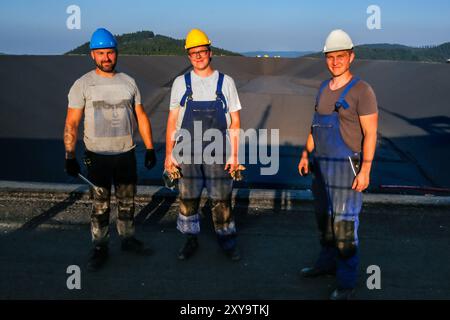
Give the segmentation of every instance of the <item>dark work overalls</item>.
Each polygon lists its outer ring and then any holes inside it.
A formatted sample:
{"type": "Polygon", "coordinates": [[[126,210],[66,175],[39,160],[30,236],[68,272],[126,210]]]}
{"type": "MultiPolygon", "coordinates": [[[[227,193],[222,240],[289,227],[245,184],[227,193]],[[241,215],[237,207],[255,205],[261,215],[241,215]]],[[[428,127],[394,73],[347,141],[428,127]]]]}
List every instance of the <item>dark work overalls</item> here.
{"type": "Polygon", "coordinates": [[[351,189],[356,173],[357,175],[360,159],[360,153],[352,151],[343,140],[340,130],[339,113],[340,108],[350,108],[345,98],[349,91],[360,80],[354,77],[346,86],[335,105],[335,109],[330,115],[322,115],[317,112],[320,96],[331,80],[324,81],[319,90],[316,100],[316,111],[313,118],[312,127],[312,133],[315,147],[313,157],[314,175],[312,188],[315,200],[316,217],[321,235],[321,251],[315,266],[318,269],[326,271],[336,271],[338,289],[355,288],[357,279],[357,271],[359,259],[358,252],[358,239],[357,232],[359,221],[359,215],[362,205],[362,194],[351,189]]]}
{"type": "Polygon", "coordinates": [[[236,244],[236,231],[235,224],[231,209],[232,180],[230,174],[223,169],[225,165],[227,124],[226,117],[227,104],[222,89],[224,75],[220,72],[216,90],[216,99],[212,101],[194,101],[192,97],[193,93],[191,83],[191,73],[189,72],[184,75],[186,87],[186,91],[180,103],[185,110],[181,128],[188,131],[191,137],[191,147],[195,144],[202,148],[191,148],[191,163],[180,163],[182,177],[179,182],[180,200],[180,212],[177,222],[177,229],[184,234],[197,234],[201,231],[198,210],[203,188],[206,187],[210,201],[214,227],[221,247],[226,250],[232,249],[236,244]],[[194,162],[194,158],[202,155],[209,141],[203,141],[203,133],[209,129],[219,129],[222,142],[223,152],[214,155],[218,162],[210,164],[203,159],[194,162]],[[197,127],[201,124],[202,132],[194,132],[194,122],[197,127]]]}

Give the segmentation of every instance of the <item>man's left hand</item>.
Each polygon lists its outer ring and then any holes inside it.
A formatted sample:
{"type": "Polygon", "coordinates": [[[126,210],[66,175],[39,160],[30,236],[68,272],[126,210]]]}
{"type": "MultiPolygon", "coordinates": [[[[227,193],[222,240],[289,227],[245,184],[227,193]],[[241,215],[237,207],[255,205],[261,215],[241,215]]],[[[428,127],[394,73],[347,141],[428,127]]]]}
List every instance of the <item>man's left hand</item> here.
{"type": "Polygon", "coordinates": [[[227,161],[225,165],[224,170],[228,171],[230,174],[238,169],[239,165],[239,163],[237,157],[230,157],[227,161]]]}
{"type": "Polygon", "coordinates": [[[234,181],[239,181],[243,180],[242,170],[243,171],[247,169],[243,166],[244,165],[239,164],[237,157],[231,157],[227,162],[224,168],[224,170],[228,171],[234,181]]]}
{"type": "Polygon", "coordinates": [[[358,192],[361,192],[365,190],[369,186],[370,178],[370,174],[361,171],[361,172],[358,173],[353,182],[352,189],[358,192]]]}
{"type": "Polygon", "coordinates": [[[151,170],[156,164],[156,154],[154,150],[155,149],[147,149],[146,151],[144,165],[148,170],[151,170]]]}

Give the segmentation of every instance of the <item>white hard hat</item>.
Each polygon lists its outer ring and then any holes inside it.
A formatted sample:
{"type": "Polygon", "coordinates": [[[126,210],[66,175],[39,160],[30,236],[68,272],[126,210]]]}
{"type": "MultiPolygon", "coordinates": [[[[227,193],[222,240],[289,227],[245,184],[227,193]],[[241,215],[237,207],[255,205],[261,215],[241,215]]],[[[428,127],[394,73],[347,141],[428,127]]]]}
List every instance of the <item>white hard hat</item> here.
{"type": "Polygon", "coordinates": [[[325,42],[325,47],[324,45],[323,53],[326,53],[335,51],[348,50],[353,49],[354,46],[352,41],[349,35],[344,31],[340,29],[336,29],[331,32],[328,36],[325,42]]]}

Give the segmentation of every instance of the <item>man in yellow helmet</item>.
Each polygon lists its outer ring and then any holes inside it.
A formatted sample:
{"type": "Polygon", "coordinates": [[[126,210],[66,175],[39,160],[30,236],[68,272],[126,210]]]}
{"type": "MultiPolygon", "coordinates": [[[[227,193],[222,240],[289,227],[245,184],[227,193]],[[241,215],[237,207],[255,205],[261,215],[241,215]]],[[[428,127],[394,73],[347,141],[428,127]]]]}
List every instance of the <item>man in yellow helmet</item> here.
{"type": "Polygon", "coordinates": [[[187,238],[178,255],[179,260],[186,260],[195,253],[198,247],[197,235],[200,231],[199,205],[203,188],[206,187],[210,201],[213,221],[219,244],[229,258],[234,261],[240,260],[240,254],[236,244],[236,229],[231,207],[232,178],[240,167],[238,163],[238,132],[240,128],[240,112],[241,106],[235,84],[232,78],[213,69],[211,62],[212,55],[211,42],[204,32],[193,28],[186,37],[185,48],[193,70],[175,79],[172,88],[166,135],[166,148],[165,171],[173,176],[179,177],[180,210],[177,221],[177,228],[187,238]],[[211,150],[205,140],[212,141],[206,137],[210,134],[214,137],[215,147],[211,150]],[[177,149],[183,145],[181,152],[177,149]]]}

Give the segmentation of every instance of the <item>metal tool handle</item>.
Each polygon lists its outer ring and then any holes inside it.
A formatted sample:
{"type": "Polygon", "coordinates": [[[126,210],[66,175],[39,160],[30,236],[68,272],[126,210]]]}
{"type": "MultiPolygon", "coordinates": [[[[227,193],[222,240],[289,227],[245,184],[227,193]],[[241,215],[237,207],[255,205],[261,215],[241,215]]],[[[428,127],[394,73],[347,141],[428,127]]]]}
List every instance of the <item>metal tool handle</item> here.
{"type": "Polygon", "coordinates": [[[350,156],[348,156],[349,161],[353,172],[355,177],[356,177],[357,174],[355,169],[353,165],[353,163],[350,156]]]}
{"type": "Polygon", "coordinates": [[[95,185],[89,180],[80,173],[78,173],[78,176],[84,181],[90,185],[91,187],[96,188],[98,187],[95,185]]]}
{"type": "Polygon", "coordinates": [[[84,181],[92,187],[97,194],[97,195],[102,196],[103,194],[103,189],[93,184],[90,180],[85,177],[80,173],[78,173],[78,176],[84,181]]]}

